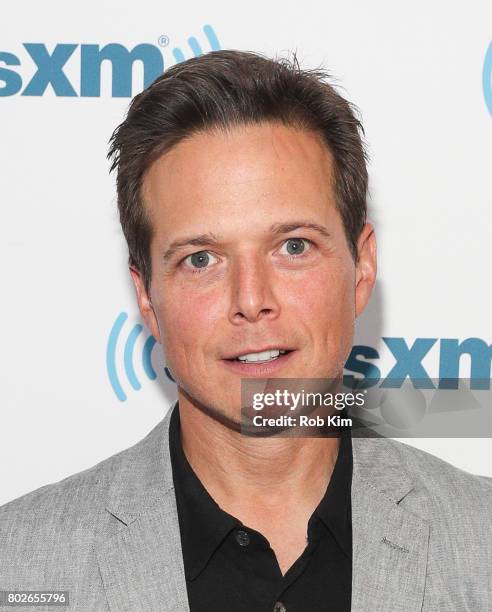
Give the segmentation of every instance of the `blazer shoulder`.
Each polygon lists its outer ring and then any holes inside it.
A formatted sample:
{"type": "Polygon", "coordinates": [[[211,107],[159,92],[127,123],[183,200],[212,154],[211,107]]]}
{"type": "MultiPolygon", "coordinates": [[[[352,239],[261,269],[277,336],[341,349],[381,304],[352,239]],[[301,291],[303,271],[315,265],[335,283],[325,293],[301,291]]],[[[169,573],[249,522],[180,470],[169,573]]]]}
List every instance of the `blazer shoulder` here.
{"type": "Polygon", "coordinates": [[[465,511],[476,516],[478,521],[485,516],[492,522],[492,478],[471,473],[459,468],[440,458],[408,444],[394,440],[387,440],[398,454],[405,469],[415,484],[414,496],[421,497],[425,495],[438,512],[454,512],[462,518],[465,511]]]}
{"type": "Polygon", "coordinates": [[[90,528],[94,520],[94,510],[100,506],[111,479],[111,475],[116,468],[118,461],[127,448],[89,468],[69,476],[57,482],[46,484],[6,503],[0,507],[0,538],[56,528],[59,534],[61,527],[70,532],[71,523],[90,528]]]}
{"type": "Polygon", "coordinates": [[[73,474],[59,481],[42,486],[0,506],[0,542],[5,542],[5,538],[29,533],[50,532],[56,531],[59,536],[63,532],[70,534],[73,529],[82,530],[94,530],[99,517],[104,516],[106,501],[112,483],[117,475],[130,470],[135,458],[145,452],[144,446],[156,429],[155,427],[147,436],[135,444],[113,455],[82,471],[73,474]]]}
{"type": "MultiPolygon", "coordinates": [[[[46,576],[52,583],[72,585],[75,590],[79,589],[100,598],[100,579],[97,568],[96,555],[99,540],[108,537],[122,525],[111,513],[111,497],[115,492],[123,490],[139,499],[144,498],[147,490],[145,476],[156,470],[156,456],[162,456],[162,443],[165,426],[164,419],[139,442],[101,461],[92,467],[36,489],[9,502],[0,507],[0,588],[31,588],[35,585],[46,584],[46,576]]],[[[102,604],[96,604],[84,605],[81,609],[102,609],[102,604]]]]}

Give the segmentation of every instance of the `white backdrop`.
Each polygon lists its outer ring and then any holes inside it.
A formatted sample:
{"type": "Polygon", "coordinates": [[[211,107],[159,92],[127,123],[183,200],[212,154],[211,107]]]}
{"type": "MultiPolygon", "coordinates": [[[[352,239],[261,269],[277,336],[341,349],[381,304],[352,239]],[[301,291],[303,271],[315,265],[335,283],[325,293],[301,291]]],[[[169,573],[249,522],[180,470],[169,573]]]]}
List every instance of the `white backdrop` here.
{"type": "MultiPolygon", "coordinates": [[[[152,380],[141,362],[148,333],[144,328],[130,347],[140,321],[126,264],[127,254],[116,213],[114,178],[108,176],[107,140],[127,109],[130,98],[113,96],[111,62],[102,63],[100,96],[80,97],[81,78],[92,78],[81,60],[80,45],[117,43],[130,50],[142,43],[154,45],[161,52],[167,68],[181,56],[210,51],[214,33],[220,47],[258,51],[271,55],[297,50],[302,67],[324,66],[335,76],[343,94],[360,108],[370,152],[371,201],[370,218],[375,223],[379,250],[379,283],[368,310],[359,321],[355,343],[374,347],[381,353],[377,365],[385,375],[394,361],[381,337],[403,337],[409,346],[418,338],[438,339],[423,362],[430,377],[438,377],[440,340],[478,338],[490,345],[490,253],[492,202],[490,186],[492,120],[491,65],[487,52],[491,39],[492,5],[484,0],[469,4],[419,0],[411,3],[376,2],[248,2],[241,5],[222,2],[166,3],[149,0],[34,3],[23,0],[3,6],[0,65],[2,303],[0,503],[86,468],[141,439],[165,413],[174,398],[174,387],[163,376],[163,360],[156,347],[150,356],[158,380],[152,380]],[[76,45],[61,74],[47,58],[68,44],[76,45]],[[40,70],[33,83],[37,65],[25,44],[34,43],[40,70]],[[133,378],[124,354],[126,342],[138,383],[133,378]],[[120,399],[115,391],[116,377],[121,385],[120,399]],[[113,326],[124,318],[128,314],[119,331],[113,326]],[[45,81],[51,76],[58,91],[45,81]],[[68,89],[76,95],[59,95],[68,89]]],[[[467,470],[492,476],[492,451],[489,438],[407,440],[467,470]]],[[[132,96],[143,88],[142,66],[134,62],[132,96]]],[[[470,359],[460,360],[460,377],[470,376],[470,359]]]]}

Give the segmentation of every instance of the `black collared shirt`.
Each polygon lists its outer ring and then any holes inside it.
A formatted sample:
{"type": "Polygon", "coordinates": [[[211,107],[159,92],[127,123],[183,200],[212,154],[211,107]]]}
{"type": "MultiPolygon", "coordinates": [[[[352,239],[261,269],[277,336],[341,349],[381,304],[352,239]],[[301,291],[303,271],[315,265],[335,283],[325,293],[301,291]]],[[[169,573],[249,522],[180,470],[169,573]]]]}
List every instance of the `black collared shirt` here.
{"type": "Polygon", "coordinates": [[[350,430],[342,431],[338,456],[331,478],[324,496],[308,522],[308,542],[304,551],[283,577],[274,552],[265,537],[222,510],[208,493],[190,466],[181,446],[179,408],[176,404],[171,417],[169,434],[171,458],[189,603],[191,612],[349,612],[351,604],[352,559],[351,485],[352,473],[352,450],[350,430]]]}

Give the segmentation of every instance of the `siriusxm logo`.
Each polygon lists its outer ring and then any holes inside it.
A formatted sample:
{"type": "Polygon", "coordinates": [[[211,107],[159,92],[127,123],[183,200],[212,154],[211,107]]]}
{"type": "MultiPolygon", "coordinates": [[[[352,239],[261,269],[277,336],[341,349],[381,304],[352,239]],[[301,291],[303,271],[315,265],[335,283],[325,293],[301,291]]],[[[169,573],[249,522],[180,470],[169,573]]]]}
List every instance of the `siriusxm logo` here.
{"type": "Polygon", "coordinates": [[[492,41],[489,46],[485,55],[482,74],[483,87],[483,91],[485,102],[487,106],[489,112],[492,116],[492,41]]]}
{"type": "MultiPolygon", "coordinates": [[[[133,66],[136,61],[141,62],[143,66],[143,89],[148,86],[165,70],[165,59],[162,51],[158,46],[146,43],[137,45],[130,50],[120,43],[110,43],[102,47],[96,44],[58,43],[51,52],[44,43],[23,43],[30,64],[34,64],[36,71],[24,87],[23,78],[18,70],[12,67],[23,66],[24,62],[16,55],[10,52],[0,51],[0,96],[12,96],[18,94],[25,96],[43,96],[50,84],[55,96],[70,97],[99,97],[101,93],[101,69],[103,62],[110,62],[112,69],[112,97],[131,97],[133,86],[133,66]],[[80,82],[76,84],[70,81],[64,68],[78,49],[78,55],[80,82]]],[[[209,25],[204,25],[203,31],[211,50],[219,50],[220,46],[213,28],[209,25]]],[[[202,48],[196,37],[189,37],[188,42],[192,55],[196,57],[203,54],[202,48]]],[[[170,51],[174,64],[183,61],[187,58],[181,48],[175,47],[170,51]]],[[[169,42],[167,36],[160,36],[159,46],[167,47],[169,42]]]]}
{"type": "MultiPolygon", "coordinates": [[[[122,386],[117,372],[116,357],[117,342],[122,332],[123,327],[128,317],[127,312],[121,312],[114,323],[110,332],[107,343],[106,358],[107,373],[113,390],[120,401],[125,401],[127,396],[122,386]]],[[[123,355],[123,368],[126,376],[131,386],[135,390],[140,390],[141,386],[136,373],[134,365],[134,358],[136,343],[143,329],[142,324],[134,324],[128,334],[124,342],[123,355]]],[[[152,335],[148,335],[143,345],[140,356],[142,367],[147,376],[151,380],[155,380],[157,376],[151,362],[151,354],[156,341],[152,335]]]]}
{"type": "Polygon", "coordinates": [[[443,339],[431,338],[417,338],[410,348],[403,337],[382,337],[383,341],[390,351],[395,360],[394,366],[383,376],[380,370],[372,361],[380,359],[378,351],[371,347],[362,345],[354,346],[344,368],[359,375],[356,377],[348,373],[344,378],[345,385],[351,387],[355,386],[372,387],[380,384],[380,388],[399,388],[405,379],[410,379],[415,388],[428,389],[435,389],[436,386],[421,362],[435,345],[439,349],[438,389],[458,389],[460,374],[460,362],[462,355],[468,355],[470,359],[470,371],[466,378],[470,378],[470,388],[478,390],[489,389],[491,369],[492,347],[480,338],[469,338],[460,342],[458,339],[443,339]]]}
{"type": "MultiPolygon", "coordinates": [[[[439,370],[438,389],[458,389],[460,377],[470,379],[470,388],[476,390],[488,390],[490,386],[492,347],[480,338],[469,338],[460,342],[458,339],[417,338],[410,346],[403,337],[383,337],[383,342],[389,350],[395,362],[389,372],[383,374],[376,362],[382,358],[375,348],[364,345],[355,345],[345,365],[344,384],[348,387],[377,387],[384,389],[401,388],[404,381],[410,380],[415,388],[426,389],[436,389],[435,385],[422,363],[423,359],[433,350],[439,350],[439,370]],[[470,370],[464,376],[460,364],[462,355],[469,355],[470,370]]],[[[152,351],[156,343],[153,335],[141,336],[143,329],[141,324],[134,324],[128,332],[123,332],[123,327],[129,316],[123,311],[116,319],[108,336],[106,356],[107,370],[110,383],[119,401],[125,401],[127,397],[117,371],[119,369],[123,371],[132,389],[137,390],[142,389],[134,365],[137,358],[143,371],[150,380],[155,380],[157,376],[151,362],[152,351]],[[119,340],[123,350],[118,351],[117,347],[119,340]]],[[[172,380],[170,373],[165,367],[165,374],[172,380]]]]}

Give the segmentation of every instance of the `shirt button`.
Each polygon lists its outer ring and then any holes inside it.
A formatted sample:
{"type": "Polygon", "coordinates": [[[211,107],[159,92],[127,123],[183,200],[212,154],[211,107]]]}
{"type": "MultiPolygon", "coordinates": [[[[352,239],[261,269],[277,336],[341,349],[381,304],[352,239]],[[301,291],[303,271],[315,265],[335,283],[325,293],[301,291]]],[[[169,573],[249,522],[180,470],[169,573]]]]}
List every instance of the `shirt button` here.
{"type": "Polygon", "coordinates": [[[273,611],[274,612],[286,612],[287,610],[285,606],[281,601],[277,601],[274,606],[273,611]]]}
{"type": "Polygon", "coordinates": [[[242,530],[241,530],[236,533],[236,541],[237,541],[239,545],[244,547],[249,545],[250,541],[250,537],[248,533],[242,530]]]}

